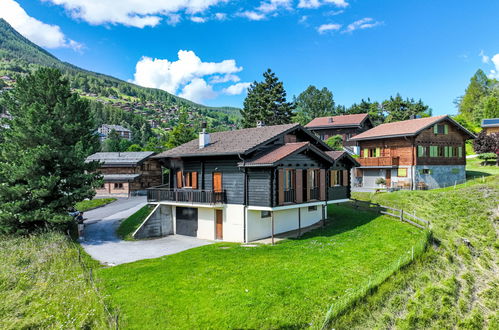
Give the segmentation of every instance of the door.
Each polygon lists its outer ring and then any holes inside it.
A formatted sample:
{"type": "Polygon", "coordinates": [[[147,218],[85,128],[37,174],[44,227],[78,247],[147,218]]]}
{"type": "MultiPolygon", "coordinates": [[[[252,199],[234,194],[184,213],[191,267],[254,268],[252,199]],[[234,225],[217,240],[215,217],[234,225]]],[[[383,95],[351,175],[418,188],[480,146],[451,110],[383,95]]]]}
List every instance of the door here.
{"type": "Polygon", "coordinates": [[[216,216],[216,239],[218,240],[222,240],[223,238],[223,211],[221,210],[215,210],[216,216]]]}
{"type": "Polygon", "coordinates": [[[213,175],[213,191],[216,192],[222,192],[222,173],[218,172],[214,172],[213,175]]]}
{"type": "Polygon", "coordinates": [[[198,223],[198,208],[180,207],[176,207],[176,234],[197,237],[198,223]]]}
{"type": "Polygon", "coordinates": [[[386,171],[386,175],[385,179],[386,181],[386,186],[387,188],[391,187],[391,169],[387,169],[386,171]]]}

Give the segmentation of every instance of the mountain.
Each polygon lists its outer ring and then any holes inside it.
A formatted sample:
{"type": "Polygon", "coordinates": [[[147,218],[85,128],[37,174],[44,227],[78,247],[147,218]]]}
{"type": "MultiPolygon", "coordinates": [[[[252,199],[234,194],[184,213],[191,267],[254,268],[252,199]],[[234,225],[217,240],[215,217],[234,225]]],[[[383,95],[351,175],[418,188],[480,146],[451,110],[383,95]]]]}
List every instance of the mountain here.
{"type": "MultiPolygon", "coordinates": [[[[208,121],[208,127],[214,130],[222,130],[234,128],[239,118],[239,109],[232,107],[210,107],[198,104],[174,95],[162,90],[142,87],[110,76],[85,70],[66,62],[61,61],[47,51],[33,43],[21,35],[4,20],[0,18],[0,75],[4,78],[0,80],[0,88],[8,89],[17,75],[28,73],[42,66],[58,68],[67,76],[71,83],[71,87],[83,97],[91,100],[101,113],[102,107],[107,115],[97,120],[103,123],[133,125],[126,121],[140,121],[133,116],[140,116],[152,127],[172,128],[178,119],[178,111],[180,107],[186,108],[191,123],[198,124],[203,121],[208,121]],[[116,108],[116,114],[112,110],[116,108]]],[[[143,122],[140,128],[135,126],[136,130],[143,129],[143,122]]]]}

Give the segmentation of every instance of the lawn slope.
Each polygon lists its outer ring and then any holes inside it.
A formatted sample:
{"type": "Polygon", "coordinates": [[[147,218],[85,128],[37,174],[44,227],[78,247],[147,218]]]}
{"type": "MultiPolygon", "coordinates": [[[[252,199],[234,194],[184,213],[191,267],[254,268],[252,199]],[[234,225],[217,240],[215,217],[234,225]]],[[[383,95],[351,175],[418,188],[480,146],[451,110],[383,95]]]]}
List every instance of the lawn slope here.
{"type": "Polygon", "coordinates": [[[431,220],[435,242],[419,260],[412,264],[380,286],[377,292],[332,322],[331,327],[338,329],[373,328],[463,328],[470,329],[497,328],[499,323],[499,273],[497,255],[497,225],[499,218],[499,176],[489,176],[457,187],[431,191],[398,192],[390,194],[366,195],[356,195],[387,205],[391,205],[416,212],[419,216],[431,220]]]}
{"type": "Polygon", "coordinates": [[[327,228],[308,233],[300,239],[286,241],[273,246],[244,247],[237,244],[221,243],[193,249],[177,254],[156,259],[141,261],[100,270],[98,275],[112,305],[120,310],[120,325],[128,329],[149,328],[179,328],[188,329],[211,328],[285,328],[320,327],[330,306],[340,300],[345,308],[349,300],[355,299],[359,288],[364,288],[379,280],[379,274],[389,275],[391,271],[410,259],[412,246],[419,246],[421,253],[427,237],[424,232],[407,224],[366,212],[355,211],[349,208],[336,206],[330,210],[334,220],[327,228]]]}

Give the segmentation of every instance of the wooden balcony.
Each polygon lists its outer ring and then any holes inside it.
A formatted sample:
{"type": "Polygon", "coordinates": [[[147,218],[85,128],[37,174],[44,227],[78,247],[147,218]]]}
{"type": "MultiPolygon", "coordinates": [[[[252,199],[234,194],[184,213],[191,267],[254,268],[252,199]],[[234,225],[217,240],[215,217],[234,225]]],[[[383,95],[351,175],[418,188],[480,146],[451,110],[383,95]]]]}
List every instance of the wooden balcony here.
{"type": "Polygon", "coordinates": [[[197,203],[206,204],[212,204],[225,203],[226,197],[225,191],[220,192],[216,192],[209,190],[180,189],[173,189],[157,187],[147,189],[147,198],[148,202],[161,202],[165,201],[185,203],[193,204],[197,203]]]}
{"type": "Polygon", "coordinates": [[[355,159],[362,165],[360,166],[374,166],[372,167],[381,166],[398,166],[399,164],[399,157],[369,157],[367,158],[359,158],[355,159]]]}

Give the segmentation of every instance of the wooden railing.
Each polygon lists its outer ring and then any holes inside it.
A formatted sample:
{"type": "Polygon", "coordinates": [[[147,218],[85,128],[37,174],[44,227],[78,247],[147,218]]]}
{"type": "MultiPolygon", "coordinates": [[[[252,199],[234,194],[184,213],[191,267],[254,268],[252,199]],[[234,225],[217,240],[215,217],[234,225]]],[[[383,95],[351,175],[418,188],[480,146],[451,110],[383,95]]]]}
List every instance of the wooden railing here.
{"type": "Polygon", "coordinates": [[[226,197],[225,191],[218,192],[207,190],[179,189],[173,189],[157,187],[147,189],[147,196],[148,202],[153,202],[170,201],[174,202],[197,203],[215,204],[220,203],[225,203],[226,197]]]}
{"type": "Polygon", "coordinates": [[[347,186],[336,186],[334,187],[328,187],[327,190],[328,197],[327,198],[328,200],[332,200],[349,199],[348,188],[347,186]]]}
{"type": "Polygon", "coordinates": [[[294,189],[284,190],[284,202],[287,203],[291,203],[295,202],[295,191],[294,189]]]}
{"type": "Polygon", "coordinates": [[[319,187],[315,187],[310,189],[310,200],[319,200],[320,195],[320,191],[319,187]]]}
{"type": "Polygon", "coordinates": [[[359,158],[355,159],[362,165],[360,166],[398,166],[399,164],[399,157],[370,157],[366,158],[359,158]]]}

